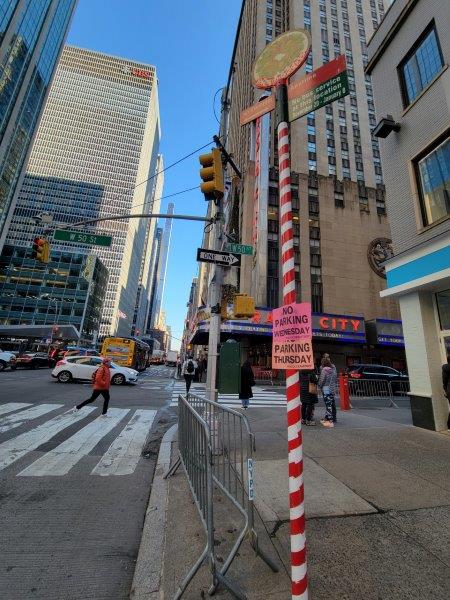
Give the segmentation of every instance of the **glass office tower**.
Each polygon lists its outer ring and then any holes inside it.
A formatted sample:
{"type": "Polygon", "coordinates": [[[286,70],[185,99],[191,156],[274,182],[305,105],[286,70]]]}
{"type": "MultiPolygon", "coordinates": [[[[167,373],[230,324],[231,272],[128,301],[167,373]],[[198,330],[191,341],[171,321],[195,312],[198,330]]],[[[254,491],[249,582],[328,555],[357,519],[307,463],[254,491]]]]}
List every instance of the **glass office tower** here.
{"type": "Polygon", "coordinates": [[[14,207],[16,190],[20,186],[32,141],[61,49],[76,5],[77,0],[0,0],[0,251],[3,245],[14,207]]]}
{"type": "MultiPolygon", "coordinates": [[[[54,225],[67,225],[85,219],[132,213],[140,214],[152,212],[158,205],[157,197],[162,191],[156,175],[162,162],[158,153],[160,138],[159,110],[156,71],[151,65],[70,46],[64,46],[33,145],[25,176],[5,242],[12,246],[30,247],[34,236],[42,234],[42,226],[33,224],[33,218],[43,212],[51,213],[54,225]]],[[[92,226],[91,230],[112,236],[111,247],[91,247],[67,242],[52,242],[52,249],[68,252],[95,253],[107,268],[109,276],[99,335],[131,335],[135,312],[140,313],[139,304],[147,299],[147,269],[142,268],[142,258],[153,244],[155,226],[147,219],[135,218],[128,220],[107,220],[92,226]],[[138,299],[140,282],[146,288],[138,299]]]]}

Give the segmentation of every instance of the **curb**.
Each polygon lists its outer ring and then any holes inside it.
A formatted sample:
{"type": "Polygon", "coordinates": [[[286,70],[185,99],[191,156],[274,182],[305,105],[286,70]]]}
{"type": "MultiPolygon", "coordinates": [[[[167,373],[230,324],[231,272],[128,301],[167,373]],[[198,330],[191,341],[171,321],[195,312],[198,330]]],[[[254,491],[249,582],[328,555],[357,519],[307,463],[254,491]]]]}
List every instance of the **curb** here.
{"type": "Polygon", "coordinates": [[[152,485],[150,497],[145,517],[140,546],[136,563],[134,575],[130,593],[130,600],[157,600],[161,599],[160,588],[163,563],[165,537],[166,514],[168,495],[168,481],[164,480],[164,475],[170,467],[172,443],[178,428],[176,423],[163,436],[160,447],[152,485]]]}

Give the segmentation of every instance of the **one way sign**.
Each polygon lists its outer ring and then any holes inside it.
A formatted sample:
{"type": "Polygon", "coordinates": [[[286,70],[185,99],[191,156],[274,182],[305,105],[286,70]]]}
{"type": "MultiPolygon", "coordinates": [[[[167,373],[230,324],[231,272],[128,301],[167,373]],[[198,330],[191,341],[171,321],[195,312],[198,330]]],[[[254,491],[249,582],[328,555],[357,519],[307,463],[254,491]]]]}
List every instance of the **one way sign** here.
{"type": "Polygon", "coordinates": [[[241,264],[241,255],[231,253],[198,248],[197,253],[197,261],[204,262],[212,263],[223,266],[235,266],[239,267],[241,264]]]}

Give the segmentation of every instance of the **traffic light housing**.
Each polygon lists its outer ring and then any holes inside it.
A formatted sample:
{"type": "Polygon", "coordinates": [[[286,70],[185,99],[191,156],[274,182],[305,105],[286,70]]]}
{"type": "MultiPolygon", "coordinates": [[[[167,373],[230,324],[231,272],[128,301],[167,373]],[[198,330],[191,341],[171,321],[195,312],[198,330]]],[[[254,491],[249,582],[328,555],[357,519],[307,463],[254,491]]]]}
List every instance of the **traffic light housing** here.
{"type": "Polygon", "coordinates": [[[255,306],[254,298],[245,294],[239,294],[234,297],[234,305],[233,312],[235,317],[253,317],[256,311],[255,306]]]}
{"type": "Polygon", "coordinates": [[[203,181],[201,185],[201,190],[204,195],[206,200],[214,200],[220,198],[224,195],[224,183],[222,157],[221,152],[219,148],[214,148],[210,154],[204,154],[199,156],[199,161],[203,168],[200,171],[200,176],[203,181]]]}
{"type": "Polygon", "coordinates": [[[34,239],[33,246],[33,252],[32,254],[34,259],[40,262],[45,263],[49,263],[50,253],[50,245],[48,241],[43,238],[38,237],[34,239]]]}

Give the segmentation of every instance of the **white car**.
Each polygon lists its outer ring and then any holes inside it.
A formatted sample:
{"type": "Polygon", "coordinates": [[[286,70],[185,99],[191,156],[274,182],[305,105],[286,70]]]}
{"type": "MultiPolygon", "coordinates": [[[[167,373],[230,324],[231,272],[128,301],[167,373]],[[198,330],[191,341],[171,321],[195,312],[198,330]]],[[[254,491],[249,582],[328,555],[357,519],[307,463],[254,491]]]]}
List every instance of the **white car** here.
{"type": "Polygon", "coordinates": [[[12,352],[2,351],[0,349],[0,371],[2,371],[9,367],[11,370],[15,370],[17,367],[16,360],[16,356],[12,352]]]}
{"type": "MultiPolygon", "coordinates": [[[[52,373],[52,377],[56,378],[61,383],[68,383],[74,380],[91,380],[93,374],[99,367],[102,363],[102,358],[94,356],[68,356],[58,361],[52,373]]],[[[111,383],[115,385],[123,385],[127,383],[136,383],[138,378],[138,371],[118,365],[111,361],[110,371],[111,383]]]]}

